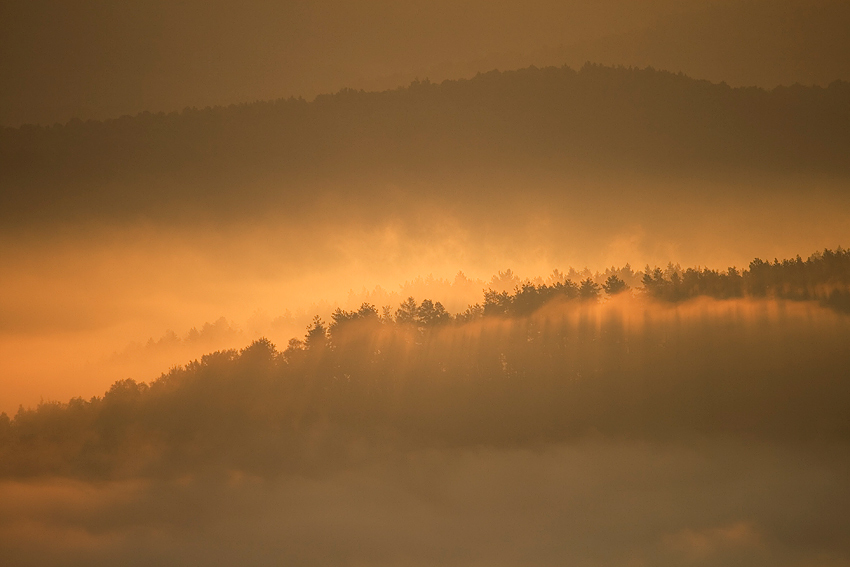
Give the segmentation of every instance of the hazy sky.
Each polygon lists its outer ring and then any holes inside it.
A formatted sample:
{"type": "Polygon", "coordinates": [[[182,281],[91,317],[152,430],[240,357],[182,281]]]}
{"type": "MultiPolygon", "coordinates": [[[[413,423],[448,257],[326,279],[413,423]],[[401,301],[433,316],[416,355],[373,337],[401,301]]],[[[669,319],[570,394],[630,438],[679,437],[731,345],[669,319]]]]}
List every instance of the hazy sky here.
{"type": "Polygon", "coordinates": [[[581,65],[585,61],[658,67],[732,84],[825,83],[848,76],[850,52],[846,31],[850,16],[847,3],[834,0],[801,1],[679,0],[522,1],[442,0],[434,2],[270,0],[109,1],[13,0],[0,5],[0,89],[0,125],[64,122],[71,118],[102,118],[143,111],[166,111],[201,106],[333,92],[343,87],[390,89],[419,76],[439,80],[472,75],[480,71],[538,65],[581,65]]]}

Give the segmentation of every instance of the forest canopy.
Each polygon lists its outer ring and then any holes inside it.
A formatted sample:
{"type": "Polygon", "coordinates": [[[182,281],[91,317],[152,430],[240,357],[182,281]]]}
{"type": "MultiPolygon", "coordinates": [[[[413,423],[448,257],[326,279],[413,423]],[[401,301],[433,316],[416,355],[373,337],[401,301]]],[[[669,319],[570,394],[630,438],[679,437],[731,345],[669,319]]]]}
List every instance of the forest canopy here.
{"type": "Polygon", "coordinates": [[[527,281],[511,292],[486,289],[483,303],[451,316],[438,301],[408,299],[394,310],[365,304],[355,311],[336,310],[328,323],[316,316],[303,339],[294,338],[281,350],[264,338],[243,349],[219,351],[173,369],[150,383],[118,380],[102,397],[45,403],[0,419],[0,475],[10,477],[57,475],[87,478],[176,475],[199,470],[247,470],[264,476],[348,466],[362,444],[400,448],[548,443],[594,435],[657,440],[740,434],[782,442],[810,439],[850,442],[850,415],[847,410],[850,327],[845,316],[796,299],[822,299],[827,305],[845,308],[850,279],[850,252],[840,249],[782,262],[753,261],[747,270],[647,270],[641,290],[633,290],[614,273],[601,286],[590,279],[536,285],[527,281]]]}

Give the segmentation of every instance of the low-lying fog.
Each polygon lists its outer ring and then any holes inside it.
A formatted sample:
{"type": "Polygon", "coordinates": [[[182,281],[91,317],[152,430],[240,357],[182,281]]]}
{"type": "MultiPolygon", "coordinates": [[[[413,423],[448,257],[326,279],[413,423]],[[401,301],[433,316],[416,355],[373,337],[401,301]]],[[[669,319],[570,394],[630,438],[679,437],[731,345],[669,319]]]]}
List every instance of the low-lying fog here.
{"type": "Polygon", "coordinates": [[[441,301],[452,313],[482,299],[482,290],[494,275],[509,268],[521,278],[548,278],[554,269],[599,270],[628,263],[635,270],[671,262],[684,266],[746,267],[753,258],[790,258],[847,243],[850,223],[848,197],[839,190],[841,183],[807,178],[737,181],[664,180],[631,184],[596,176],[592,181],[524,181],[528,189],[505,186],[519,181],[492,179],[464,192],[446,185],[399,187],[364,192],[324,191],[288,208],[277,204],[261,214],[234,214],[232,218],[102,219],[34,224],[5,231],[0,238],[0,393],[0,410],[12,414],[19,405],[101,394],[115,379],[130,377],[147,382],[172,367],[216,349],[246,346],[254,338],[265,335],[283,347],[291,337],[300,337],[314,314],[327,318],[335,306],[352,309],[364,302],[395,308],[409,295],[441,301]]]}
{"type": "Polygon", "coordinates": [[[173,564],[234,565],[473,565],[680,566],[843,566],[850,558],[846,527],[850,518],[847,456],[744,441],[714,440],[689,445],[630,443],[598,440],[534,448],[425,451],[377,458],[359,467],[317,477],[293,477],[265,480],[235,473],[228,479],[193,477],[165,481],[135,480],[91,484],[63,479],[0,483],[0,549],[9,565],[169,565],[173,564]]]}
{"type": "MultiPolygon", "coordinates": [[[[0,555],[11,565],[380,565],[766,566],[834,566],[850,562],[850,501],[846,367],[850,319],[814,303],[751,298],[663,303],[620,295],[604,303],[557,300],[528,317],[485,317],[463,324],[425,328],[367,318],[330,332],[337,349],[324,350],[324,343],[295,345],[281,355],[260,342],[238,354],[209,357],[146,388],[123,382],[97,403],[48,404],[0,426],[0,555]]],[[[210,344],[248,340],[221,320],[188,336],[138,348],[144,354],[177,342],[171,356],[209,349],[210,344]]]]}

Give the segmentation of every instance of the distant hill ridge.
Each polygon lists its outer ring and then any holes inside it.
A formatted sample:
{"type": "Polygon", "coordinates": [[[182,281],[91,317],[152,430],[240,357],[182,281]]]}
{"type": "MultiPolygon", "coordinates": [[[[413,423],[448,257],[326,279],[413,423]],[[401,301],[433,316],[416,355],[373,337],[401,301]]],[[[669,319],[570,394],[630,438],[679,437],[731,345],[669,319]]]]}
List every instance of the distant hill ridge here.
{"type": "Polygon", "coordinates": [[[83,183],[89,186],[104,182],[132,182],[142,179],[216,180],[272,175],[282,179],[311,179],[318,176],[348,179],[399,172],[415,176],[419,172],[462,171],[471,167],[521,170],[530,166],[563,172],[604,167],[646,171],[713,171],[719,169],[847,174],[850,167],[850,83],[838,80],[827,87],[797,85],[772,89],[734,88],[665,71],[587,64],[577,71],[567,67],[528,68],[507,72],[493,71],[468,79],[441,82],[415,81],[406,87],[380,92],[344,90],[312,100],[289,99],[158,114],[147,113],[103,121],[77,121],[46,127],[28,126],[0,131],[0,189],[11,207],[24,204],[47,185],[83,183]]]}

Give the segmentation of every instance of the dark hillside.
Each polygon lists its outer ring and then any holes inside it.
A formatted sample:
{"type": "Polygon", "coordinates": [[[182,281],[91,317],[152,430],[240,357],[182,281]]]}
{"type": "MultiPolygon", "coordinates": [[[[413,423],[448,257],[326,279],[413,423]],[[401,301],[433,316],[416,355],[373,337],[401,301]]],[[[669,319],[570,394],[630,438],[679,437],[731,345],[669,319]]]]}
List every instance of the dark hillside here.
{"type": "Polygon", "coordinates": [[[0,413],[0,477],[65,476],[88,478],[179,475],[204,471],[244,470],[263,475],[325,471],[350,465],[368,450],[531,446],[590,438],[660,442],[718,438],[757,439],[784,444],[847,443],[850,439],[850,416],[846,401],[850,395],[850,327],[846,316],[808,302],[785,301],[775,296],[828,285],[848,288],[846,252],[816,254],[810,260],[769,264],[755,260],[743,274],[697,272],[716,284],[700,294],[735,298],[722,301],[658,295],[653,286],[673,286],[677,279],[647,274],[645,295],[634,296],[613,276],[603,285],[608,300],[600,304],[601,287],[588,278],[579,285],[567,281],[549,286],[526,284],[511,293],[487,290],[483,303],[452,317],[438,301],[407,299],[394,313],[365,304],[354,312],[337,310],[328,324],[316,317],[303,339],[293,339],[281,350],[264,338],[243,349],[216,352],[172,370],[148,384],[119,379],[103,397],[23,408],[11,419],[0,413]]]}
{"type": "Polygon", "coordinates": [[[732,88],[662,71],[587,65],[578,71],[563,67],[485,73],[474,78],[440,83],[415,82],[406,88],[383,92],[343,91],[309,101],[290,99],[162,114],[145,113],[104,121],[74,122],[48,127],[28,126],[0,131],[0,185],[5,214],[55,206],[74,208],[83,204],[142,211],[166,200],[188,200],[214,207],[218,197],[253,183],[266,187],[253,196],[266,200],[303,191],[303,184],[376,179],[396,183],[432,175],[454,175],[472,170],[495,172],[537,170],[558,174],[601,171],[697,174],[722,171],[839,175],[848,173],[850,149],[850,84],[838,81],[827,87],[732,88]]]}

